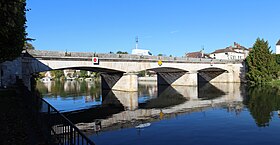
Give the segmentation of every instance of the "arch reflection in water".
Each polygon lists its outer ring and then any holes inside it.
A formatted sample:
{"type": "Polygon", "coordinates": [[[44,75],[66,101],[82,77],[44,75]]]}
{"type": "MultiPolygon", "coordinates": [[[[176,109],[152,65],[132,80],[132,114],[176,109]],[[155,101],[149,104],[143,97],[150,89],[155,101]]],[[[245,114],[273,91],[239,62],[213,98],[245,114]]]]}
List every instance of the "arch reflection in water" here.
{"type": "MultiPolygon", "coordinates": [[[[215,89],[219,88],[224,90],[218,90],[222,92],[220,95],[211,99],[202,99],[198,98],[198,94],[203,93],[199,91],[197,87],[176,86],[177,87],[167,86],[159,86],[157,96],[153,96],[149,99],[144,102],[139,102],[138,108],[126,109],[127,110],[111,115],[104,119],[101,119],[102,131],[111,130],[122,128],[133,127],[140,124],[156,121],[166,118],[174,117],[179,114],[184,113],[189,113],[199,111],[206,109],[210,107],[219,106],[227,106],[232,107],[239,106],[238,108],[242,107],[242,101],[243,99],[240,93],[240,85],[232,84],[230,87],[225,84],[221,85],[215,84],[215,89]],[[193,95],[197,94],[196,96],[193,95]]],[[[79,128],[87,130],[91,128],[92,124],[81,123],[77,124],[79,128]]],[[[146,93],[140,93],[139,97],[140,98],[144,96],[141,96],[146,93]]],[[[132,102],[126,101],[129,104],[133,104],[132,102]]],[[[147,87],[150,85],[146,85],[143,87],[147,87]]],[[[125,102],[124,100],[119,102],[125,102]]],[[[151,85],[152,88],[155,87],[151,85]]],[[[129,106],[125,107],[129,108],[129,106]]],[[[117,96],[114,97],[118,98],[117,96]]]]}
{"type": "Polygon", "coordinates": [[[211,107],[223,103],[241,102],[242,98],[240,92],[240,85],[236,84],[205,84],[199,87],[193,86],[194,87],[184,86],[157,86],[156,83],[145,83],[139,84],[139,92],[127,92],[107,90],[101,90],[100,83],[98,82],[89,82],[67,81],[65,82],[55,82],[44,84],[38,83],[38,87],[41,91],[46,100],[59,109],[64,111],[69,119],[76,123],[82,123],[84,124],[79,124],[81,128],[87,129],[92,125],[84,123],[95,122],[97,119],[101,124],[104,130],[113,126],[116,128],[116,124],[120,127],[124,124],[132,127],[136,123],[154,120],[155,121],[159,119],[161,113],[164,113],[164,117],[171,117],[179,113],[190,112],[200,110],[204,108],[211,107]],[[58,105],[59,103],[64,105],[58,105]]]}
{"type": "Polygon", "coordinates": [[[145,139],[152,131],[153,135],[149,140],[154,143],[167,134],[173,139],[166,139],[171,142],[176,137],[176,143],[183,144],[195,144],[200,135],[204,137],[201,144],[206,144],[210,142],[215,142],[215,144],[237,144],[241,142],[248,144],[254,144],[255,142],[248,139],[248,132],[255,134],[252,136],[262,136],[262,138],[254,138],[256,142],[274,141],[272,144],[279,144],[276,139],[280,129],[280,120],[278,116],[280,111],[280,89],[277,87],[258,86],[253,88],[245,88],[245,86],[238,84],[230,84],[214,83],[201,85],[198,87],[174,86],[157,86],[156,83],[149,83],[139,84],[139,93],[125,94],[125,92],[111,91],[101,91],[97,84],[93,83],[92,84],[79,82],[81,84],[56,82],[54,83],[38,85],[42,93],[47,99],[65,104],[61,106],[75,106],[79,105],[79,101],[85,104],[83,109],[75,108],[77,110],[63,108],[64,114],[74,122],[81,129],[92,135],[93,140],[100,144],[103,142],[109,143],[103,140],[109,137],[109,141],[113,141],[117,144],[120,136],[127,135],[132,139],[127,141],[126,144],[135,144],[135,140],[142,144],[140,140],[147,141],[145,139]],[[149,127],[136,132],[135,126],[146,123],[152,123],[149,127]],[[213,140],[213,136],[224,134],[219,140],[213,140]],[[231,140],[233,136],[238,136],[238,141],[231,140]],[[95,132],[101,132],[103,133],[96,137],[95,132]],[[65,88],[64,86],[71,87],[75,87],[79,86],[81,88],[65,88]],[[99,102],[99,104],[89,104],[93,102],[99,102]],[[269,133],[269,136],[263,136],[265,133],[269,133]],[[266,127],[259,130],[258,127],[266,127]],[[194,131],[199,134],[193,134],[194,131]],[[57,85],[56,89],[53,85],[57,85]],[[68,102],[72,99],[72,103],[68,102]]]}

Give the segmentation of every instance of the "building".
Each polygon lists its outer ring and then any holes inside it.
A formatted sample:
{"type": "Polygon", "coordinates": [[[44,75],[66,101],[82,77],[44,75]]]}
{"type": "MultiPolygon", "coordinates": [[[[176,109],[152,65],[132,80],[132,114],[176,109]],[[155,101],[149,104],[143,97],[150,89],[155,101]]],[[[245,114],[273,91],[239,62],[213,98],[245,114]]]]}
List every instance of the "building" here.
{"type": "Polygon", "coordinates": [[[234,45],[232,46],[227,47],[223,49],[220,49],[216,50],[210,54],[210,57],[214,59],[244,59],[248,56],[249,52],[249,49],[246,48],[235,42],[234,41],[234,45]]]}
{"type": "Polygon", "coordinates": [[[210,56],[209,55],[204,53],[203,50],[202,51],[196,52],[194,52],[186,53],[186,57],[191,58],[210,58],[210,56]]]}
{"type": "Polygon", "coordinates": [[[41,79],[41,82],[48,82],[52,81],[52,78],[50,77],[46,77],[48,76],[44,77],[41,79]]]}
{"type": "Polygon", "coordinates": [[[280,54],[280,39],[276,44],[276,54],[280,54]]]}
{"type": "Polygon", "coordinates": [[[235,42],[234,41],[234,46],[232,48],[234,51],[239,52],[244,54],[244,59],[249,55],[250,49],[245,48],[247,47],[242,46],[239,44],[235,42]]]}

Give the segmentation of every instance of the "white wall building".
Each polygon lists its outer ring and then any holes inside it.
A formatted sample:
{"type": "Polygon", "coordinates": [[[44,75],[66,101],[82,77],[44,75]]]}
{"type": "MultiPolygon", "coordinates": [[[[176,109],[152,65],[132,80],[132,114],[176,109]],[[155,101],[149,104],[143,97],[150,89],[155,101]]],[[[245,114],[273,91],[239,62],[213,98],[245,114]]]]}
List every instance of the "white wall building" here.
{"type": "Polygon", "coordinates": [[[245,59],[244,54],[239,52],[237,52],[231,49],[221,49],[217,50],[209,55],[211,56],[210,57],[214,59],[230,59],[228,60],[233,59],[245,59]]]}
{"type": "Polygon", "coordinates": [[[280,54],[280,39],[276,44],[276,54],[280,54]]]}
{"type": "Polygon", "coordinates": [[[234,46],[227,47],[224,49],[219,49],[210,54],[210,57],[214,59],[230,59],[228,60],[235,59],[245,59],[249,54],[249,49],[246,48],[242,46],[235,42],[234,41],[234,46]]]}

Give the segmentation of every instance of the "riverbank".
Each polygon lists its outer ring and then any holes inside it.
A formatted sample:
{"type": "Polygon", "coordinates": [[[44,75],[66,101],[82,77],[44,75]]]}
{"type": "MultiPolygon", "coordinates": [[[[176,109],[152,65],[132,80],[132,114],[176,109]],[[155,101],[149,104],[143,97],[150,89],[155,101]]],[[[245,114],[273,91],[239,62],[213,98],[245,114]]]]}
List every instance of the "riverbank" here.
{"type": "Polygon", "coordinates": [[[157,81],[157,77],[156,76],[154,77],[138,77],[138,81],[147,81],[156,82],[157,81]]]}
{"type": "Polygon", "coordinates": [[[24,100],[24,96],[23,95],[19,90],[18,88],[14,88],[10,89],[0,89],[0,135],[1,137],[0,144],[7,145],[42,145],[46,144],[42,133],[34,117],[28,108],[30,108],[28,103],[24,100]]]}

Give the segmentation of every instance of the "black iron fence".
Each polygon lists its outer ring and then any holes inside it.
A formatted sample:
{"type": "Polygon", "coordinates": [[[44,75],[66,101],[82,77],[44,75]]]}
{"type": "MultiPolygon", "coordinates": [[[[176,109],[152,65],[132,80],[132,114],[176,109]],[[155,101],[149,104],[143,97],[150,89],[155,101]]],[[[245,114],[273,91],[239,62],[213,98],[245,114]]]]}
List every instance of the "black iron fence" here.
{"type": "Polygon", "coordinates": [[[35,117],[39,124],[39,125],[44,133],[45,137],[48,142],[48,144],[65,145],[94,145],[93,141],[92,141],[85,135],[69,120],[51,105],[39,96],[39,93],[32,93],[27,90],[28,89],[23,89],[25,100],[29,102],[30,105],[29,108],[34,114],[33,116],[35,117]]]}

